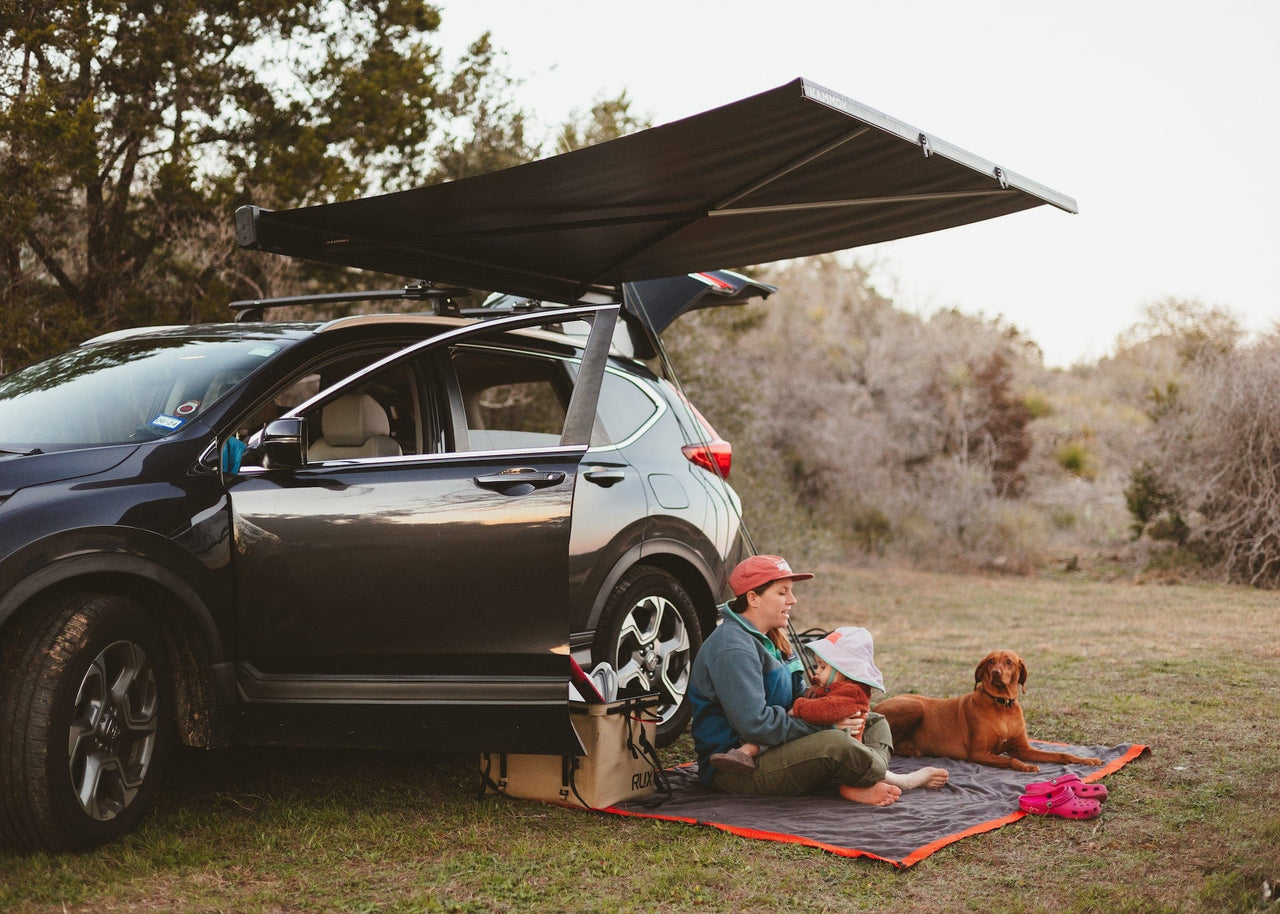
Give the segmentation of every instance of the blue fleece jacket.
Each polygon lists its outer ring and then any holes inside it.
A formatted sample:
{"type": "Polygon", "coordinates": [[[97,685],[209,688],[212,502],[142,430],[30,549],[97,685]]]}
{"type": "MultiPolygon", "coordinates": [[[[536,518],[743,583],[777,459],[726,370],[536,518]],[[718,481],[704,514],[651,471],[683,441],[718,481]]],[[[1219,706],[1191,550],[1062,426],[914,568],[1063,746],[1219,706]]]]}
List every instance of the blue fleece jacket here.
{"type": "Polygon", "coordinates": [[[700,780],[709,788],[714,770],[708,762],[708,756],[748,742],[773,746],[826,729],[787,715],[793,701],[804,689],[803,669],[797,657],[782,659],[771,640],[726,605],[721,608],[721,621],[699,650],[693,666],[688,694],[692,709],[691,732],[698,755],[700,780]]]}

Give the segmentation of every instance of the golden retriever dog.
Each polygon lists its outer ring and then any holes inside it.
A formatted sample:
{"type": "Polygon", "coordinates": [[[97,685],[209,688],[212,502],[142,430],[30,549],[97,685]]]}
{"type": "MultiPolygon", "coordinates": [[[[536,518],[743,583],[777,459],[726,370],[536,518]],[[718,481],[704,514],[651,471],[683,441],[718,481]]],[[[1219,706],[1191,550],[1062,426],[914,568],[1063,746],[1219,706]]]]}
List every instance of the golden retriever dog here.
{"type": "Polygon", "coordinates": [[[1019,691],[1025,692],[1027,666],[1015,652],[1007,650],[996,650],[987,655],[976,668],[974,690],[967,694],[950,698],[934,698],[911,694],[899,695],[882,701],[873,709],[887,718],[894,740],[894,753],[899,755],[943,757],[1030,772],[1039,771],[1036,762],[1098,766],[1102,760],[1034,748],[1029,744],[1023,712],[1018,702],[1019,691]]]}

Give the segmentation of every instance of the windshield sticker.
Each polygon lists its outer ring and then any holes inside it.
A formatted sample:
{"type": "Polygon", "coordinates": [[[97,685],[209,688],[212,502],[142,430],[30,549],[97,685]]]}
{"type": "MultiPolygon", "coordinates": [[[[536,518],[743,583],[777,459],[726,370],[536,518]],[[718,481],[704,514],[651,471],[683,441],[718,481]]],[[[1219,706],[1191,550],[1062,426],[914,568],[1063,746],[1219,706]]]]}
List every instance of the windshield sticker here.
{"type": "Polygon", "coordinates": [[[249,355],[261,357],[267,357],[276,353],[279,347],[264,345],[260,346],[257,346],[249,351],[249,355]]]}
{"type": "Polygon", "coordinates": [[[176,407],[175,414],[179,417],[185,418],[189,417],[199,409],[201,400],[189,400],[176,407]]]}
{"type": "Polygon", "coordinates": [[[184,420],[175,416],[161,415],[150,421],[152,425],[171,430],[178,428],[183,424],[184,420]]]}

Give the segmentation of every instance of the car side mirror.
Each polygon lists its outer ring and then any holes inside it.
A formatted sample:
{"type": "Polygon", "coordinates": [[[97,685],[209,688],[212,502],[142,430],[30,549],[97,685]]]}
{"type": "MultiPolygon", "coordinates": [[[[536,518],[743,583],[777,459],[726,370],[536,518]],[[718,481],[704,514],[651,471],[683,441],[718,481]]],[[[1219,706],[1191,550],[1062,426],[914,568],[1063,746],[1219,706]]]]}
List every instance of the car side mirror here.
{"type": "Polygon", "coordinates": [[[271,469],[296,469],[306,465],[306,444],[307,440],[306,419],[299,417],[287,417],[274,420],[268,423],[263,430],[261,440],[261,449],[264,467],[271,469]]]}
{"type": "Polygon", "coordinates": [[[266,426],[252,435],[248,440],[241,462],[241,467],[260,467],[264,469],[296,469],[307,465],[307,437],[306,420],[300,417],[286,417],[268,422],[266,426]]]}

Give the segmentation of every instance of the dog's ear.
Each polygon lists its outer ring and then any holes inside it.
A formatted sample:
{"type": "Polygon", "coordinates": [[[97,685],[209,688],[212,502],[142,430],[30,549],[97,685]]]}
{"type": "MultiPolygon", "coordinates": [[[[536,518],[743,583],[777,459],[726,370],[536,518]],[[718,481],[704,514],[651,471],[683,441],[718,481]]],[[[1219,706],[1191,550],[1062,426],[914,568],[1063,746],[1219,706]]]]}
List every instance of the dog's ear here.
{"type": "Polygon", "coordinates": [[[974,679],[975,685],[982,683],[985,678],[985,673],[992,660],[991,655],[987,655],[978,665],[975,670],[974,679]]]}
{"type": "Polygon", "coordinates": [[[1026,665],[1019,657],[1019,684],[1023,693],[1026,693],[1025,684],[1028,673],[1026,665]]]}

